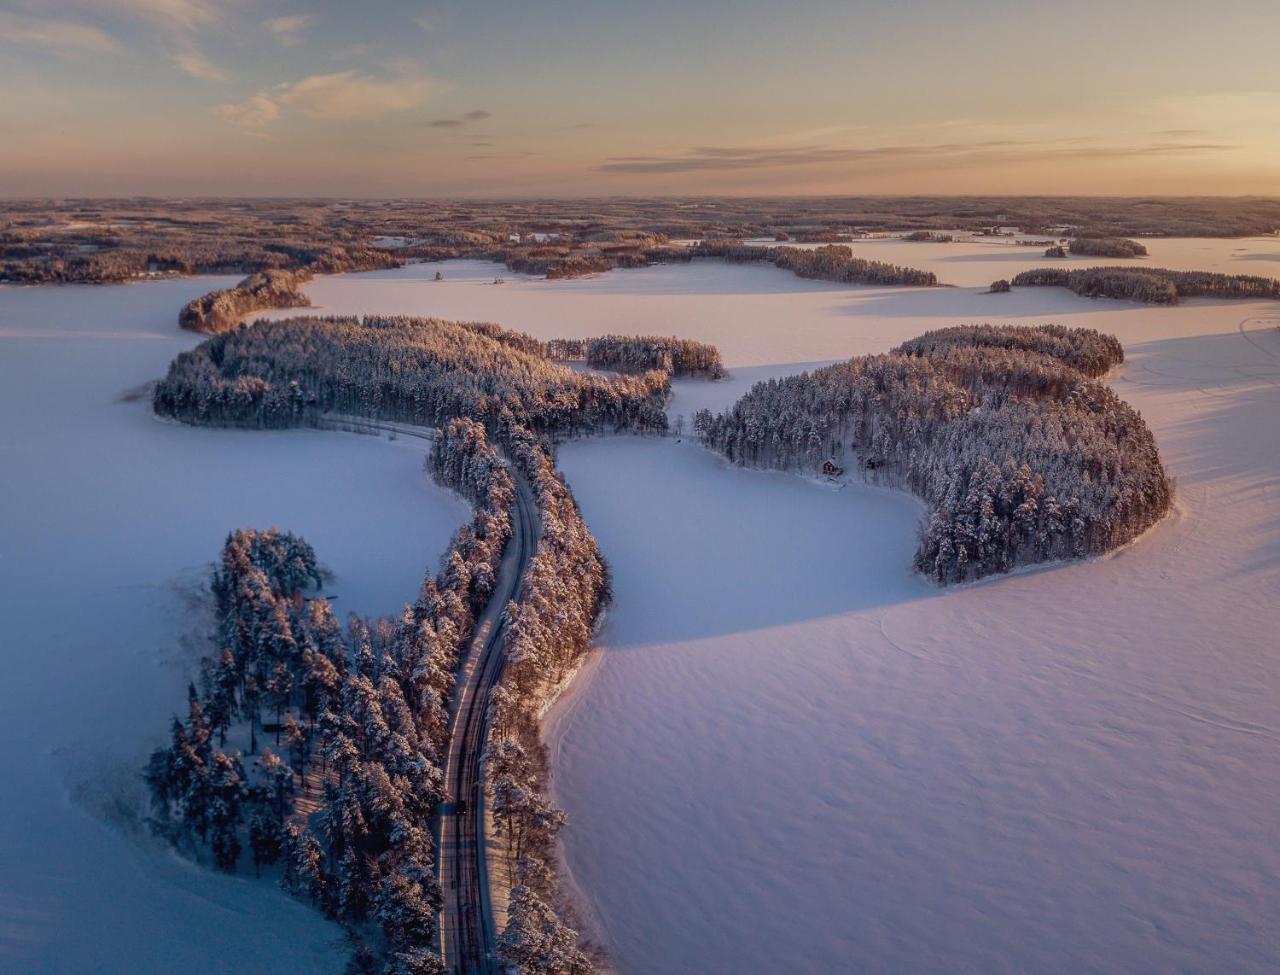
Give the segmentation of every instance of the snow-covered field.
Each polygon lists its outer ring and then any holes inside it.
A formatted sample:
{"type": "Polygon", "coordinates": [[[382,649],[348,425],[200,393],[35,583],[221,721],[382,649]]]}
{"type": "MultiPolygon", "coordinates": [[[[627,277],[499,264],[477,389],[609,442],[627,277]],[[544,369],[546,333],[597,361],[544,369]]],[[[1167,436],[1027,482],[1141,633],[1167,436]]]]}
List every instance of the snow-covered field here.
{"type": "MultiPolygon", "coordinates": [[[[492,286],[495,265],[459,262],[396,271],[318,280],[306,288],[324,312],[379,311],[489,320],[544,336],[646,331],[700,338],[720,345],[735,376],[723,384],[681,383],[674,412],[729,404],[752,380],[891,346],[926,329],[959,322],[1063,322],[1117,333],[1129,360],[1112,382],[1151,422],[1179,491],[1178,513],[1135,545],[1107,560],[1046,569],[948,591],[932,589],[907,571],[919,509],[910,497],[854,484],[838,490],[786,475],[730,470],[689,442],[604,439],[565,446],[560,461],[615,572],[616,603],[603,634],[601,655],[549,719],[558,796],[572,818],[565,837],[568,862],[622,974],[766,972],[1262,972],[1280,969],[1280,652],[1275,648],[1280,609],[1280,305],[1196,301],[1171,309],[1084,299],[1054,288],[987,296],[976,287],[926,290],[839,288],[772,270],[700,262],[554,283],[512,275],[492,286]]],[[[1272,266],[1228,256],[1280,252],[1273,240],[1150,242],[1152,263],[1256,272],[1272,266]]],[[[896,245],[955,258],[943,279],[977,286],[1043,260],[988,257],[987,245],[896,245]]]]}
{"type": "Polygon", "coordinates": [[[303,533],[333,572],[339,612],[395,613],[410,599],[467,512],[466,504],[431,485],[422,472],[422,442],[314,432],[258,433],[195,430],[152,420],[148,398],[122,403],[120,395],[162,375],[172,357],[199,340],[176,329],[176,312],[186,300],[234,278],[167,281],[118,287],[0,288],[0,663],[0,971],[32,975],[341,972],[347,956],[340,930],[265,882],[220,875],[185,863],[148,838],[138,822],[139,772],[148,752],[166,735],[169,716],[183,706],[193,651],[180,645],[195,624],[189,601],[232,527],[276,525],[303,533]]]}

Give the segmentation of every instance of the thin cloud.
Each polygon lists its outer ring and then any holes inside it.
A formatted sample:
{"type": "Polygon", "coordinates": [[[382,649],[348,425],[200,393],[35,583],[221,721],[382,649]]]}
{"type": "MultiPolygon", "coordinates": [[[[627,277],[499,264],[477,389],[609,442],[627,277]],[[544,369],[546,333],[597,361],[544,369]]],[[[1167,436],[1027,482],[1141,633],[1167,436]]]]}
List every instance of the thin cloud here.
{"type": "Polygon", "coordinates": [[[335,121],[369,118],[420,107],[446,86],[424,75],[404,74],[379,77],[356,69],[328,74],[313,75],[296,82],[279,84],[272,89],[264,89],[242,101],[213,106],[212,111],[222,119],[247,131],[260,132],[280,118],[286,108],[295,110],[310,119],[335,121]]]}
{"type": "Polygon", "coordinates": [[[209,24],[219,19],[220,7],[216,0],[72,0],[73,4],[82,9],[105,13],[122,15],[168,27],[173,27],[190,30],[209,24]]]}
{"type": "Polygon", "coordinates": [[[311,76],[286,87],[278,97],[280,103],[296,109],[309,118],[328,120],[347,120],[380,115],[420,107],[445,88],[443,84],[428,77],[410,75],[382,78],[354,70],[311,76]]]}
{"type": "Polygon", "coordinates": [[[71,22],[24,16],[0,11],[0,40],[23,45],[34,45],[64,50],[100,53],[117,53],[122,49],[115,39],[103,31],[93,27],[71,22]]]}
{"type": "Polygon", "coordinates": [[[280,107],[267,91],[261,91],[239,102],[229,103],[213,106],[212,112],[225,121],[247,132],[260,132],[276,121],[281,111],[280,107]]]}
{"type": "Polygon", "coordinates": [[[308,15],[285,15],[266,20],[263,25],[283,46],[293,46],[301,42],[301,33],[312,23],[312,18],[308,15]]]}
{"type": "Polygon", "coordinates": [[[197,51],[187,51],[171,55],[171,60],[188,75],[198,79],[218,82],[227,81],[227,76],[223,71],[197,51]]]}
{"type": "Polygon", "coordinates": [[[487,120],[492,117],[490,111],[478,109],[467,112],[459,117],[451,117],[441,118],[420,123],[426,127],[444,129],[453,129],[460,128],[472,122],[487,120]]]}
{"type": "Polygon", "coordinates": [[[1011,140],[989,140],[977,142],[922,145],[900,145],[860,148],[805,146],[788,148],[696,147],[681,156],[626,156],[609,158],[599,167],[599,171],[641,174],[670,174],[796,167],[840,163],[904,163],[920,160],[942,160],[959,156],[989,155],[998,160],[1031,160],[1050,157],[1084,159],[1099,159],[1148,156],[1178,153],[1227,150],[1233,146],[1211,143],[1159,143],[1125,146],[1103,146],[1051,145],[1011,140]]]}

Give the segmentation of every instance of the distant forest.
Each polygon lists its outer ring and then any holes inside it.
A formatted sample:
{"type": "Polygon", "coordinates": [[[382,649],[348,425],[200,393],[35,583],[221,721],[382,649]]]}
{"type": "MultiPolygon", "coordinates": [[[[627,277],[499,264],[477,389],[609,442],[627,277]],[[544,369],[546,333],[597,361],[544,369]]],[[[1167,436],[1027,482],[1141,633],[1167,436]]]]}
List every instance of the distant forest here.
{"type": "Polygon", "coordinates": [[[899,231],[924,235],[1013,224],[1030,234],[1102,238],[1145,236],[1232,237],[1273,233],[1280,229],[1280,198],[844,197],[799,199],[737,198],[530,201],[132,200],[7,201],[0,204],[0,282],[116,282],[154,274],[249,273],[273,269],[306,270],[316,274],[395,267],[407,261],[473,257],[497,260],[516,270],[558,277],[688,258],[672,241],[757,238],[838,243],[848,233],[899,231]]]}
{"type": "Polygon", "coordinates": [[[939,283],[935,273],[854,257],[851,248],[845,245],[833,244],[810,249],[781,246],[763,247],[746,245],[739,241],[705,241],[692,249],[693,256],[721,258],[732,263],[770,263],[779,268],[791,271],[799,277],[849,284],[897,286],[935,286],[939,283]]]}
{"type": "Polygon", "coordinates": [[[1077,294],[1088,297],[1102,297],[1156,304],[1171,305],[1186,297],[1206,297],[1235,299],[1280,298],[1280,280],[1258,276],[1126,266],[1110,266],[1081,269],[1045,268],[1028,270],[1014,276],[1011,283],[1016,286],[1052,286],[1065,287],[1077,294]]]}
{"type": "Polygon", "coordinates": [[[1117,237],[1077,237],[1070,242],[1068,249],[1072,254],[1118,258],[1134,258],[1148,255],[1147,248],[1139,242],[1117,237]]]}

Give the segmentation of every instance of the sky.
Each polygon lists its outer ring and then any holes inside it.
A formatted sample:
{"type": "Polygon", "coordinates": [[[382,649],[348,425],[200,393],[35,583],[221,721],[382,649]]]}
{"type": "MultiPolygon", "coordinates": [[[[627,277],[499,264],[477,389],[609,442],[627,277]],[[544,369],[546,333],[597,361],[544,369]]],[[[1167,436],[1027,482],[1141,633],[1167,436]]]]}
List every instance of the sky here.
{"type": "Polygon", "coordinates": [[[0,0],[0,196],[202,195],[542,197],[608,195],[1057,194],[1280,195],[1280,3],[1275,0],[967,0],[771,0],[628,0],[477,0],[433,3],[413,0],[0,0]]]}

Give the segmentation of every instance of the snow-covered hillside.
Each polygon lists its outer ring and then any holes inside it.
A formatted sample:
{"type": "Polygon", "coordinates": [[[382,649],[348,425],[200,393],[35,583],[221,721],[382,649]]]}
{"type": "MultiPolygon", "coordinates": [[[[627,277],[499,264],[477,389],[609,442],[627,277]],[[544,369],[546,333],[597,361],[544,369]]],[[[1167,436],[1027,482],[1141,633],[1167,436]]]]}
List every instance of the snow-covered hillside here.
{"type": "Polygon", "coordinates": [[[220,875],[184,862],[147,837],[139,822],[140,771],[149,750],[166,736],[169,716],[181,706],[196,650],[179,645],[195,624],[189,602],[232,527],[278,525],[304,534],[332,570],[338,612],[399,613],[469,511],[463,502],[432,486],[422,471],[423,443],[306,431],[273,434],[192,429],[153,420],[148,397],[123,403],[120,396],[163,374],[173,356],[199,340],[175,328],[177,308],[225,279],[192,279],[114,287],[0,288],[0,606],[5,623],[0,716],[0,970],[17,973],[111,973],[340,972],[348,953],[340,930],[265,882],[220,875]]]}

